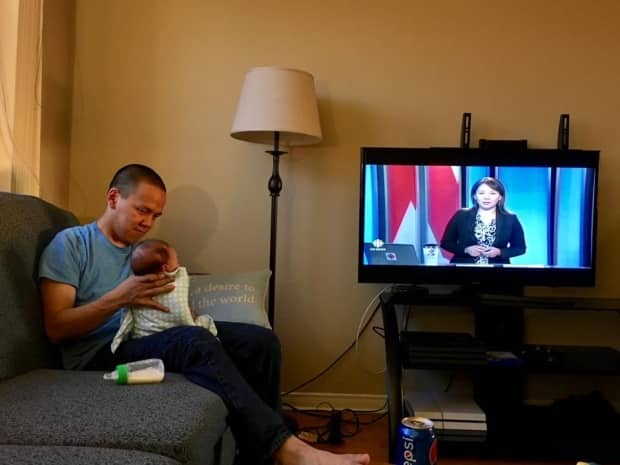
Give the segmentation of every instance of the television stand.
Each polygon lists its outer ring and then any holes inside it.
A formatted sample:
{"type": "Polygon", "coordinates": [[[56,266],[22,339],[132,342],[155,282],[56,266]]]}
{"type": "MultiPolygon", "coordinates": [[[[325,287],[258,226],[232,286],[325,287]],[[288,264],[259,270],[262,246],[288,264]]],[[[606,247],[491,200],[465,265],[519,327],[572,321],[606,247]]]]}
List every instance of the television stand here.
{"type": "MultiPolygon", "coordinates": [[[[531,425],[528,419],[532,411],[525,406],[525,377],[528,372],[538,373],[594,374],[620,376],[620,351],[606,347],[548,346],[532,346],[524,344],[523,308],[551,309],[620,311],[620,300],[543,297],[529,297],[511,294],[485,294],[481,292],[460,292],[444,294],[420,291],[416,286],[409,291],[400,287],[379,296],[384,324],[386,359],[386,383],[387,387],[389,462],[395,463],[395,443],[399,423],[405,414],[402,381],[402,369],[469,369],[474,376],[474,398],[486,414],[488,431],[485,446],[504,454],[514,448],[514,433],[522,434],[531,425]],[[396,308],[401,305],[443,307],[469,307],[475,314],[475,335],[437,333],[435,340],[432,333],[414,334],[399,329],[396,308]],[[505,359],[492,357],[491,351],[496,355],[507,354],[513,355],[505,359]],[[483,350],[485,357],[480,357],[483,350]]],[[[620,447],[614,440],[604,444],[617,449],[609,453],[596,446],[592,448],[594,454],[620,454],[620,447]]],[[[535,411],[535,422],[543,421],[540,410],[535,411]]],[[[549,445],[532,443],[532,447],[540,447],[542,451],[549,445]]],[[[611,434],[598,427],[599,434],[611,434]]],[[[543,441],[548,432],[538,439],[543,441]]],[[[603,457],[594,460],[604,461],[603,457]]]]}
{"type": "MultiPolygon", "coordinates": [[[[467,284],[461,285],[451,292],[453,295],[460,296],[471,296],[472,298],[479,299],[481,295],[485,294],[489,287],[490,286],[477,283],[475,284],[467,284]]],[[[524,295],[524,286],[502,286],[495,283],[492,288],[494,296],[495,295],[519,298],[524,295]]]]}
{"type": "Polygon", "coordinates": [[[397,293],[403,293],[413,297],[414,296],[427,296],[430,292],[428,288],[422,286],[414,285],[394,285],[392,288],[392,292],[397,293]]]}

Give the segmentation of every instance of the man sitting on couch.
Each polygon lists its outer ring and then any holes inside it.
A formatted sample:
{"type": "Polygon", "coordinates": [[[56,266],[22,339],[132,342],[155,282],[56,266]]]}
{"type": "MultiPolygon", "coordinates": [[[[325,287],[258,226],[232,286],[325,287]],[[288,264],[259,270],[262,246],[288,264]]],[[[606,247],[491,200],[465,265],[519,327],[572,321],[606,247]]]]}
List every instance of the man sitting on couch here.
{"type": "Polygon", "coordinates": [[[152,227],[156,219],[162,214],[166,199],[165,185],[158,174],[144,165],[132,164],[121,168],[112,179],[106,197],[107,205],[104,213],[96,222],[63,230],[53,239],[44,252],[40,264],[40,285],[44,309],[46,333],[53,343],[60,344],[65,368],[111,370],[118,364],[146,358],[161,358],[169,371],[183,373],[189,380],[214,392],[222,398],[229,411],[229,421],[240,451],[237,462],[262,464],[274,460],[283,465],[364,465],[370,462],[367,454],[337,455],[315,449],[292,435],[279,413],[280,345],[272,331],[258,326],[239,323],[217,322],[220,342],[207,330],[199,326],[181,326],[148,336],[123,342],[115,353],[110,352],[110,343],[119,328],[124,308],[138,306],[168,311],[152,297],[173,290],[172,279],[163,274],[131,275],[129,261],[133,247],[152,227]]]}

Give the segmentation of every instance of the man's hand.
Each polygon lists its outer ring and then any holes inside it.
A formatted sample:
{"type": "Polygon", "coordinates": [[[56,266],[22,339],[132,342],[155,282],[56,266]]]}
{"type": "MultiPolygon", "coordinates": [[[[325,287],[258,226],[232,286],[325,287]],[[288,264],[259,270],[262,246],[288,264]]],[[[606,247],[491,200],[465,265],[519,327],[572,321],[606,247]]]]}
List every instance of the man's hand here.
{"type": "Polygon", "coordinates": [[[106,296],[118,302],[119,307],[147,307],[166,312],[169,312],[168,308],[155,301],[153,297],[160,294],[171,292],[175,287],[173,283],[174,279],[163,274],[150,274],[142,276],[131,276],[124,281],[106,296]]]}

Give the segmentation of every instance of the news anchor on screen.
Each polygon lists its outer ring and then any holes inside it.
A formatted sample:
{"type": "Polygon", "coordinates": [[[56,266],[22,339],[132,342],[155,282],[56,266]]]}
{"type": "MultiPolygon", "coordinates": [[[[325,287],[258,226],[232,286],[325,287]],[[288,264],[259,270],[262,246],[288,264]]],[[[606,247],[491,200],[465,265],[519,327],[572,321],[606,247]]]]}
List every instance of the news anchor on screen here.
{"type": "Polygon", "coordinates": [[[491,177],[484,177],[475,183],[470,191],[474,207],[457,211],[447,224],[440,245],[443,249],[452,253],[451,263],[476,264],[510,264],[510,258],[526,253],[526,246],[523,228],[517,216],[505,210],[505,188],[499,180],[491,177]]]}

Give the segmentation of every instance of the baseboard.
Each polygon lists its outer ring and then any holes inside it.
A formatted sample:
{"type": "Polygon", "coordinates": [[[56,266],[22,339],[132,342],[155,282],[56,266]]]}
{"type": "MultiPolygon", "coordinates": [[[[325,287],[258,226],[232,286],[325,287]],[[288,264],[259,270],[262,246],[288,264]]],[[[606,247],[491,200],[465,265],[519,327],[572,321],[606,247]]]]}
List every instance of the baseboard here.
{"type": "MultiPolygon", "coordinates": [[[[360,394],[330,393],[322,392],[295,392],[283,397],[283,403],[289,404],[298,409],[309,409],[328,410],[335,409],[339,410],[348,409],[359,411],[371,411],[384,412],[387,410],[386,395],[360,394]]],[[[284,409],[291,408],[284,405],[284,409]]]]}

